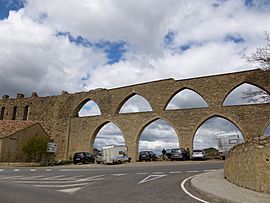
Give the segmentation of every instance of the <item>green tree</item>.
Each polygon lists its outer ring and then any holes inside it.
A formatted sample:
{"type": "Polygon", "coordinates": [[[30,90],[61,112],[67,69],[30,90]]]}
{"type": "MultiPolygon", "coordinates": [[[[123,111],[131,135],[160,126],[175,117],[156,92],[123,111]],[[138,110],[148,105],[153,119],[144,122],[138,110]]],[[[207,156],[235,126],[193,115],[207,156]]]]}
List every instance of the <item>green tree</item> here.
{"type": "Polygon", "coordinates": [[[46,156],[47,150],[47,148],[48,140],[45,138],[35,136],[35,137],[30,138],[22,147],[22,151],[27,155],[27,161],[31,161],[40,162],[43,156],[46,156]]]}

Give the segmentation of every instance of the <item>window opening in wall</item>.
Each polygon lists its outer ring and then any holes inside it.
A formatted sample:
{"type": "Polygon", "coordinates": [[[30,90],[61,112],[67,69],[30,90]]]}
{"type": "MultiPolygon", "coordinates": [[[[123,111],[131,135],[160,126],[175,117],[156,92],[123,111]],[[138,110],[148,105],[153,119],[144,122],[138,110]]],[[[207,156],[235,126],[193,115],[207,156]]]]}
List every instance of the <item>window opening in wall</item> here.
{"type": "Polygon", "coordinates": [[[184,89],[178,93],[171,99],[166,108],[166,110],[175,109],[181,109],[198,108],[203,108],[208,107],[208,104],[206,102],[199,94],[192,90],[186,89],[184,89]]]}
{"type": "Polygon", "coordinates": [[[24,108],[23,120],[28,120],[29,107],[27,104],[24,108]]]}
{"type": "Polygon", "coordinates": [[[78,113],[79,117],[94,116],[101,115],[101,113],[100,109],[97,104],[92,100],[90,100],[84,104],[78,113]]]}
{"type": "Polygon", "coordinates": [[[144,97],[137,94],[127,100],[122,106],[119,112],[120,114],[123,113],[128,113],[143,112],[147,112],[152,111],[151,105],[150,104],[144,97]]]}
{"type": "Polygon", "coordinates": [[[270,138],[270,123],[266,128],[263,135],[265,136],[269,136],[270,138]]]}
{"type": "Polygon", "coordinates": [[[270,103],[270,95],[265,91],[258,87],[257,86],[246,83],[244,83],[230,92],[230,93],[226,98],[223,103],[223,106],[241,105],[256,104],[266,103],[270,103]]]}
{"type": "Polygon", "coordinates": [[[17,106],[15,106],[13,107],[12,120],[16,120],[17,106]]]}
{"type": "Polygon", "coordinates": [[[175,148],[179,148],[179,140],[176,132],[172,126],[167,122],[166,121],[161,119],[157,119],[146,126],[142,132],[140,137],[139,144],[138,148],[139,152],[144,151],[153,151],[156,155],[157,156],[161,156],[162,154],[162,150],[165,149],[169,154],[171,149],[175,148]]]}
{"type": "Polygon", "coordinates": [[[3,120],[4,119],[5,107],[2,107],[1,110],[0,116],[0,120],[3,120]]]}
{"type": "Polygon", "coordinates": [[[193,139],[193,150],[204,150],[208,158],[225,158],[230,148],[237,144],[242,143],[244,140],[243,136],[240,130],[230,121],[224,118],[216,116],[205,121],[197,130],[193,139]]]}

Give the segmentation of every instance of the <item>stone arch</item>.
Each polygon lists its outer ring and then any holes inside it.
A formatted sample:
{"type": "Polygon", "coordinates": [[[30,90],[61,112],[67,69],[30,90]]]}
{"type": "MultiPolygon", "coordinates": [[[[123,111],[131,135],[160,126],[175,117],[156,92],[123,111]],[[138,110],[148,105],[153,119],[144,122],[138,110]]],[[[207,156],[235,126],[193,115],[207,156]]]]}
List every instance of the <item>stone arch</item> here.
{"type": "Polygon", "coordinates": [[[174,92],[167,101],[164,107],[164,110],[174,110],[172,109],[167,109],[167,108],[169,104],[176,95],[185,90],[186,90],[190,91],[194,93],[198,96],[205,102],[207,106],[205,107],[193,107],[196,108],[205,108],[209,107],[208,103],[205,99],[200,93],[193,89],[188,87],[184,87],[174,92]]]}
{"type": "Polygon", "coordinates": [[[192,132],[192,141],[191,139],[192,144],[191,145],[193,150],[193,144],[196,133],[201,126],[208,120],[212,118],[217,117],[222,118],[230,122],[236,127],[237,127],[243,136],[244,140],[247,140],[246,134],[244,130],[241,127],[234,119],[227,115],[217,114],[212,114],[214,115],[210,115],[201,120],[197,126],[196,126],[192,132]]]}
{"type": "MultiPolygon", "coordinates": [[[[137,95],[142,97],[147,103],[151,109],[152,112],[153,110],[153,109],[150,103],[145,97],[140,94],[133,92],[135,93],[133,93],[128,96],[123,100],[121,102],[117,107],[115,113],[117,114],[121,114],[120,111],[121,109],[126,103],[127,102],[135,96],[137,95]]],[[[150,112],[148,111],[141,111],[144,112],[150,112]]],[[[126,112],[129,113],[133,113],[131,112],[126,112]]]]}
{"type": "Polygon", "coordinates": [[[100,111],[100,116],[101,114],[101,110],[99,106],[93,99],[87,98],[83,100],[80,102],[80,103],[75,109],[72,114],[73,117],[79,117],[79,112],[83,107],[84,105],[90,101],[93,101],[97,106],[100,111]]]}
{"type": "Polygon", "coordinates": [[[154,122],[160,119],[164,121],[171,127],[172,127],[175,132],[178,139],[178,143],[180,148],[180,138],[179,133],[178,131],[170,121],[162,117],[158,116],[156,117],[155,117],[149,120],[143,124],[138,133],[136,137],[135,143],[136,143],[135,147],[136,151],[135,150],[136,155],[136,159],[138,156],[139,146],[139,142],[142,134],[145,129],[154,122]]]}
{"type": "Polygon", "coordinates": [[[228,91],[223,99],[221,107],[222,106],[231,106],[229,105],[224,105],[225,100],[226,100],[231,93],[241,86],[245,84],[251,85],[260,89],[264,91],[269,95],[270,95],[269,91],[263,87],[259,85],[254,83],[255,82],[244,81],[240,83],[228,91]]]}
{"type": "Polygon", "coordinates": [[[124,134],[122,129],[120,128],[118,124],[110,120],[108,120],[104,122],[99,125],[95,130],[90,140],[90,148],[93,149],[94,143],[97,136],[101,129],[106,125],[110,123],[114,124],[121,132],[122,135],[126,143],[126,138],[124,134]]]}

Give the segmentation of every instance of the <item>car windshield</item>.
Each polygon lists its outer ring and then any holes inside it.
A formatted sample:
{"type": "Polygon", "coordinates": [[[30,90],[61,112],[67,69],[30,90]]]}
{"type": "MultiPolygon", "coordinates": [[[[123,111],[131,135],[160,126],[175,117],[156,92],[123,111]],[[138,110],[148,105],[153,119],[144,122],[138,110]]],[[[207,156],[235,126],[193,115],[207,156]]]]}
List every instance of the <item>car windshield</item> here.
{"type": "Polygon", "coordinates": [[[201,150],[193,150],[193,152],[198,153],[203,153],[203,151],[201,150]]]}
{"type": "Polygon", "coordinates": [[[181,149],[173,149],[170,151],[174,153],[175,152],[181,152],[181,149]]]}
{"type": "Polygon", "coordinates": [[[140,152],[142,155],[148,154],[148,152],[144,151],[140,152]]]}

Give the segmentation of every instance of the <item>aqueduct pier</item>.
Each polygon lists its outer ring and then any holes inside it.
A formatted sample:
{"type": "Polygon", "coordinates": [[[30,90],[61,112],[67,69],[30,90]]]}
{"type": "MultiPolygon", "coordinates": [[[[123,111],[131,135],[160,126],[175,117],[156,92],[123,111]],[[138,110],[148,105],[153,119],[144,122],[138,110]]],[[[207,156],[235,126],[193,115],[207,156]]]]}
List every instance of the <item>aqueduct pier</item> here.
{"type": "Polygon", "coordinates": [[[208,119],[214,116],[219,116],[227,119],[237,126],[242,133],[245,139],[256,137],[262,135],[264,130],[270,124],[270,104],[239,105],[235,106],[222,106],[227,95],[237,87],[244,83],[248,83],[256,86],[264,90],[269,94],[270,90],[270,71],[263,71],[258,69],[249,71],[202,77],[180,80],[169,79],[150,82],[112,89],[97,89],[86,92],[68,93],[63,90],[62,95],[40,97],[34,92],[30,98],[26,98],[21,94],[17,94],[17,98],[10,98],[5,94],[0,101],[1,114],[0,119],[5,120],[28,120],[39,121],[51,137],[58,145],[57,159],[68,159],[77,151],[89,151],[93,150],[93,145],[96,135],[103,126],[109,122],[112,122],[118,126],[122,132],[131,157],[138,157],[138,145],[142,131],[150,123],[160,118],[168,122],[176,131],[181,147],[192,149],[193,143],[193,139],[198,128],[208,119]],[[174,95],[186,88],[194,91],[200,95],[208,104],[208,108],[177,109],[173,110],[166,110],[167,105],[174,95]],[[130,113],[119,114],[119,110],[126,101],[136,94],[143,96],[150,104],[153,110],[148,112],[130,113]],[[99,107],[101,112],[99,116],[78,117],[78,113],[84,104],[92,99],[99,107]]]}

